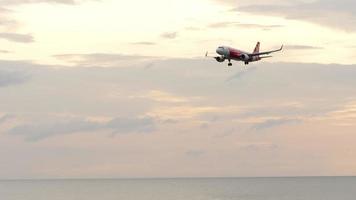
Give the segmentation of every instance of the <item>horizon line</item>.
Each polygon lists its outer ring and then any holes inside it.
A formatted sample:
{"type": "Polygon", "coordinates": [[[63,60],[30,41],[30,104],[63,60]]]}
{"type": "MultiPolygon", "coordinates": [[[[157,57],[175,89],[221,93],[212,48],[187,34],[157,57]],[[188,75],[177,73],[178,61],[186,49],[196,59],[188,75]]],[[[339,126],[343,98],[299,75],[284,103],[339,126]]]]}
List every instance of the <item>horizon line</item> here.
{"type": "Polygon", "coordinates": [[[0,182],[9,181],[71,181],[69,180],[75,181],[94,180],[92,181],[99,180],[162,180],[183,179],[264,179],[268,178],[270,179],[291,178],[356,178],[356,175],[342,175],[338,176],[330,175],[326,175],[324,176],[239,176],[241,177],[235,176],[237,177],[231,176],[211,177],[205,176],[207,177],[126,177],[104,178],[11,178],[1,179],[0,177],[0,182]]]}

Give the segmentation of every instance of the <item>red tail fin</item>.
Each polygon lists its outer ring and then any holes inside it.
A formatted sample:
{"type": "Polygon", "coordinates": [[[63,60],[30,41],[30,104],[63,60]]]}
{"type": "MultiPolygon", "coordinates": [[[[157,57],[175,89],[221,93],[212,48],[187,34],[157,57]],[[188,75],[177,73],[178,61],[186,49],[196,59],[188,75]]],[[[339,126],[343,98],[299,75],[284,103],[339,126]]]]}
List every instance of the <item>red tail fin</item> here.
{"type": "Polygon", "coordinates": [[[254,53],[259,53],[260,51],[260,42],[258,42],[253,52],[254,53]]]}

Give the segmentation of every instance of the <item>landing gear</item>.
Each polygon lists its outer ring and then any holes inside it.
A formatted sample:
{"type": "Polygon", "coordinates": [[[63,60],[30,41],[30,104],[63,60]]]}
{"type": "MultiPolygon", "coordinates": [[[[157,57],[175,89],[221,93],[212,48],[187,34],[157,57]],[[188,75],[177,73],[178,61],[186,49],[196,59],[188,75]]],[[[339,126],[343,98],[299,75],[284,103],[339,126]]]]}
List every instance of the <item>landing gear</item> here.
{"type": "Polygon", "coordinates": [[[248,65],[250,63],[246,61],[245,64],[246,65],[248,65]]]}
{"type": "Polygon", "coordinates": [[[229,58],[228,62],[229,60],[228,66],[232,66],[231,60],[229,58]]]}

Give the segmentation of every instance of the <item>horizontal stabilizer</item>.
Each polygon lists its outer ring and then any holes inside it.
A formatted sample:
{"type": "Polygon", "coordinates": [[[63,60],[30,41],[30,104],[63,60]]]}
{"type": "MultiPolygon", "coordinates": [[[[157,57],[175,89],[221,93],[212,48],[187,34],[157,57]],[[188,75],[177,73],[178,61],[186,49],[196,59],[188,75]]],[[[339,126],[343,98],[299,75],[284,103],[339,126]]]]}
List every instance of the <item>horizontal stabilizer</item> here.
{"type": "Polygon", "coordinates": [[[258,57],[261,59],[274,57],[272,56],[264,56],[262,57],[258,57]]]}

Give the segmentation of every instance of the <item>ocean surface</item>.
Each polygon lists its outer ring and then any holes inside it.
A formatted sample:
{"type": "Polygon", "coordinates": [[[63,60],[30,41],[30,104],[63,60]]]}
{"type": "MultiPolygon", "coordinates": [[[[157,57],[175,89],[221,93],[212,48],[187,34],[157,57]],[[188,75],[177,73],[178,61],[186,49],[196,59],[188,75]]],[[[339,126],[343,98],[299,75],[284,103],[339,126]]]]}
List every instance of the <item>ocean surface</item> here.
{"type": "Polygon", "coordinates": [[[29,180],[23,181],[0,181],[0,200],[356,200],[356,177],[324,177],[322,178],[314,177],[312,178],[213,178],[191,179],[149,179],[143,180],[139,179],[131,180],[53,180],[33,181],[29,180]]]}

